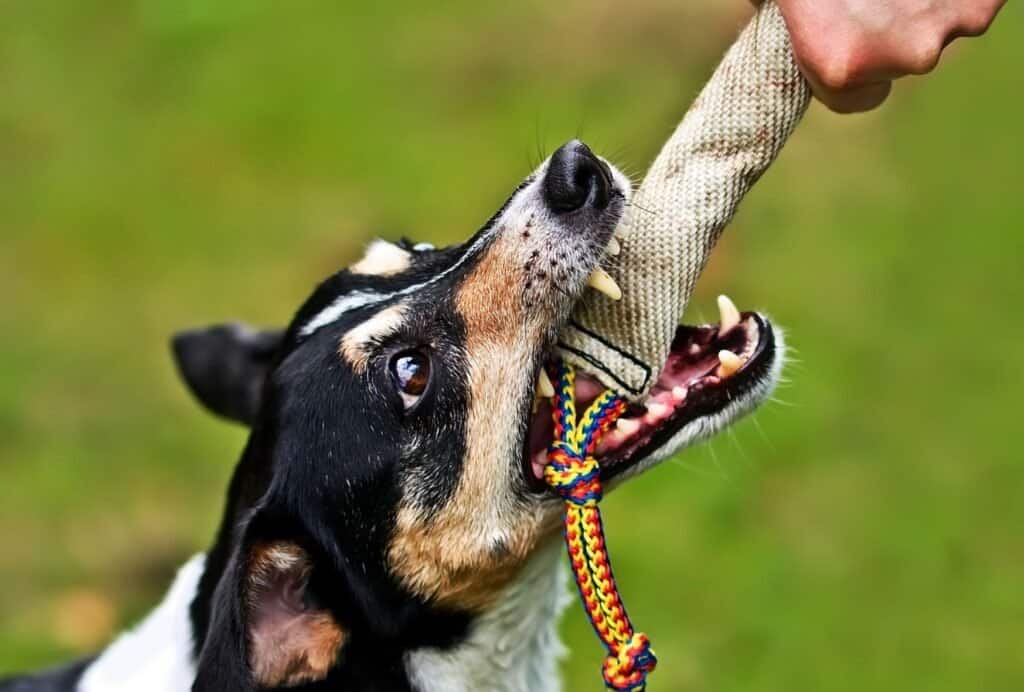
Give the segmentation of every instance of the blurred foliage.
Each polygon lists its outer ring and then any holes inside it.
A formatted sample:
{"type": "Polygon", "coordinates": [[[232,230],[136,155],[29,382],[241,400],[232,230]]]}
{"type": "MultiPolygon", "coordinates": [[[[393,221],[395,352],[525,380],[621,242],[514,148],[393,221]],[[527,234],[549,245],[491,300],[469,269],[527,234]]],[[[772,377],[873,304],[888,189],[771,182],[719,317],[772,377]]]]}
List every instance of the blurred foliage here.
{"type": "MultiPolygon", "coordinates": [[[[260,324],[282,324],[315,281],[347,262],[376,234],[449,243],[471,234],[537,160],[576,134],[636,174],[652,157],[749,11],[744,4],[664,0],[430,4],[171,0],[40,2],[9,0],[0,5],[0,457],[0,574],[0,672],[35,667],[93,650],[156,603],[178,563],[209,544],[244,433],[201,412],[175,379],[167,351],[167,337],[178,328],[237,318],[260,324]]],[[[935,76],[899,83],[889,106],[870,116],[838,118],[816,106],[788,149],[748,200],[701,282],[691,320],[712,312],[714,294],[727,290],[741,305],[767,308],[786,327],[796,355],[778,401],[712,444],[689,451],[607,500],[609,538],[627,602],[662,657],[656,687],[667,690],[1018,690],[1024,688],[1024,471],[1017,439],[1024,370],[1020,360],[1024,219],[1021,66],[1024,62],[1024,13],[1012,2],[986,39],[956,46],[935,76]]],[[[568,688],[594,689],[601,654],[581,614],[571,609],[566,618],[568,688]]]]}

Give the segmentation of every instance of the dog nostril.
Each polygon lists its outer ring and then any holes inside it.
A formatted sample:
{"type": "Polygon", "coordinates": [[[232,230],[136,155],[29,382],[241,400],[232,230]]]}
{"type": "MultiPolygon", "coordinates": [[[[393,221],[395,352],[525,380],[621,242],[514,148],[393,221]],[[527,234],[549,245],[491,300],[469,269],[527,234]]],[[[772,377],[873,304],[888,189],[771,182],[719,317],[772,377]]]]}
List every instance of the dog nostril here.
{"type": "Polygon", "coordinates": [[[577,140],[572,140],[557,150],[551,157],[544,182],[544,197],[549,207],[557,213],[566,213],[578,210],[589,203],[600,209],[607,206],[611,184],[611,176],[609,168],[599,160],[585,144],[577,140]]]}

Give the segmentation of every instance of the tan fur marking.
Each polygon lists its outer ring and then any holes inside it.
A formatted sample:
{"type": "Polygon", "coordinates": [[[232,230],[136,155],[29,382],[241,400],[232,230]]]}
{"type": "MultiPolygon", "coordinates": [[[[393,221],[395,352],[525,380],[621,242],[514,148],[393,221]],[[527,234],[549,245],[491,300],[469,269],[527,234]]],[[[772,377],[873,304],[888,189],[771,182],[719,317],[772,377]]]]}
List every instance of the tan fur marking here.
{"type": "Polygon", "coordinates": [[[383,240],[378,240],[371,243],[362,259],[350,267],[349,271],[354,274],[366,275],[389,276],[400,273],[408,268],[411,262],[411,256],[409,252],[394,244],[383,240]]]}
{"type": "Polygon", "coordinates": [[[399,512],[396,527],[396,536],[391,545],[390,559],[406,586],[419,595],[442,606],[466,612],[482,612],[494,605],[502,590],[519,575],[519,571],[544,538],[553,536],[561,529],[557,514],[522,512],[515,532],[504,539],[504,550],[497,552],[485,544],[477,530],[477,522],[464,514],[464,509],[444,510],[434,522],[407,507],[399,512]]]}
{"type": "Polygon", "coordinates": [[[250,620],[250,663],[255,681],[262,687],[290,687],[323,679],[327,675],[346,639],[346,635],[329,612],[299,609],[280,603],[278,594],[274,593],[282,581],[290,582],[290,588],[303,588],[313,567],[302,548],[289,543],[275,543],[256,547],[250,557],[247,602],[250,620]]]}
{"type": "MultiPolygon", "coordinates": [[[[454,495],[442,509],[429,518],[410,506],[399,510],[389,558],[397,576],[413,591],[444,606],[478,612],[493,604],[503,588],[514,578],[542,538],[558,530],[558,513],[539,512],[536,506],[526,504],[513,491],[523,470],[504,457],[512,448],[517,455],[519,427],[514,422],[524,414],[523,398],[510,391],[509,373],[525,372],[532,365],[544,318],[531,320],[522,307],[523,262],[512,242],[516,234],[503,233],[460,287],[455,304],[465,323],[470,401],[467,422],[467,453],[454,495]]],[[[524,387],[533,387],[529,378],[523,378],[524,387]]]]}
{"type": "Polygon", "coordinates": [[[339,353],[351,366],[355,372],[360,373],[364,372],[373,348],[380,340],[396,332],[401,326],[405,312],[404,306],[399,304],[386,308],[352,329],[342,336],[339,347],[339,353]]]}

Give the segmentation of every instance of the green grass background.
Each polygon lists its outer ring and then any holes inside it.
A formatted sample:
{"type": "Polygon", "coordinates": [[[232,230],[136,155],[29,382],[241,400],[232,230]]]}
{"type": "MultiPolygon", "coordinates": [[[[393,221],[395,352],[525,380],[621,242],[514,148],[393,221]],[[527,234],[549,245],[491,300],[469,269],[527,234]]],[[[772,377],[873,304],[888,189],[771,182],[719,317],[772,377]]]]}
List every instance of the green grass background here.
{"type": "MultiPolygon", "coordinates": [[[[38,2],[0,2],[0,653],[0,672],[40,666],[93,650],[156,603],[178,563],[209,544],[244,433],[201,412],[174,378],[166,340],[178,328],[237,318],[264,325],[281,324],[319,278],[352,260],[373,235],[454,243],[473,232],[541,156],[576,134],[636,174],[650,160],[749,11],[744,4],[665,0],[486,3],[361,3],[169,0],[38,2]]],[[[899,83],[888,106],[869,116],[837,118],[816,105],[781,159],[749,197],[700,284],[690,319],[710,314],[719,291],[775,315],[797,351],[778,401],[708,446],[692,449],[607,499],[609,538],[626,601],[662,657],[654,686],[657,690],[959,690],[1024,690],[1024,473],[1021,444],[1024,169],[1024,12],[1011,2],[987,38],[954,47],[935,76],[899,83]]],[[[565,618],[568,689],[597,689],[600,651],[578,609],[565,618]]]]}

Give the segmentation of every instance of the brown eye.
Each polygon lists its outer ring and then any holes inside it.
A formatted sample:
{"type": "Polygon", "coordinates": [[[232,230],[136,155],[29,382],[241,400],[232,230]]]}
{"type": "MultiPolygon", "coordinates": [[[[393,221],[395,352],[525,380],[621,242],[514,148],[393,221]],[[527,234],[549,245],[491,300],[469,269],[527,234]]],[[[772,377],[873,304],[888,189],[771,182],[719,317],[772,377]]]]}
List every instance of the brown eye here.
{"type": "Polygon", "coordinates": [[[397,355],[392,359],[390,367],[392,377],[405,405],[406,411],[415,405],[426,391],[430,378],[430,360],[426,355],[418,351],[405,351],[397,355]]]}

